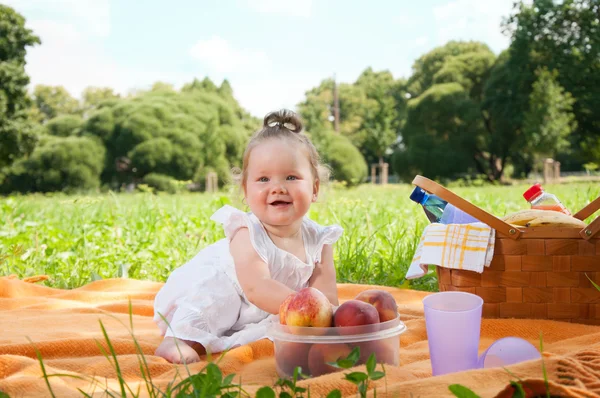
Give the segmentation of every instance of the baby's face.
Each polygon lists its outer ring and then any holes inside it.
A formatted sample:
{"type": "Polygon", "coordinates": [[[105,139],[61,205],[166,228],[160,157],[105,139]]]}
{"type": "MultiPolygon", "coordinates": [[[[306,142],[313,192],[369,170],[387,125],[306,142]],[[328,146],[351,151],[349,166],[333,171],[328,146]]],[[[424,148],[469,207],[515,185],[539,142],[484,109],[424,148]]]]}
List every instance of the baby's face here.
{"type": "Polygon", "coordinates": [[[248,159],[247,177],[245,190],[246,200],[252,212],[265,224],[276,226],[288,226],[301,219],[309,209],[311,203],[316,200],[318,192],[318,184],[313,177],[308,156],[302,145],[283,139],[269,139],[253,148],[248,159]]]}

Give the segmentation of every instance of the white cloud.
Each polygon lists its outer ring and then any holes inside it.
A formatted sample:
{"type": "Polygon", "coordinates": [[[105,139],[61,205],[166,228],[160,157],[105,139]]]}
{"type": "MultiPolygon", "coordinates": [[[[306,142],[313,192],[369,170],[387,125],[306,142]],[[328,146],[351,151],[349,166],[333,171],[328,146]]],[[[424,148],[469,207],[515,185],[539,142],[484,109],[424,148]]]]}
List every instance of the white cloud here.
{"type": "Polygon", "coordinates": [[[429,41],[428,37],[424,36],[420,36],[414,40],[414,46],[415,48],[419,48],[425,46],[429,41]]]}
{"type": "Polygon", "coordinates": [[[311,15],[312,7],[312,0],[244,0],[245,3],[251,8],[259,12],[300,17],[308,17],[311,15]]]}
{"type": "Polygon", "coordinates": [[[109,36],[111,27],[110,20],[110,5],[109,0],[4,0],[3,3],[7,4],[26,16],[28,22],[42,19],[44,20],[49,19],[55,22],[76,24],[76,27],[83,33],[101,37],[109,36]]]}
{"type": "Polygon", "coordinates": [[[267,71],[271,64],[269,59],[265,53],[259,50],[234,48],[227,40],[217,36],[214,36],[207,40],[199,40],[190,50],[190,55],[206,67],[216,79],[220,80],[231,76],[231,74],[253,74],[259,71],[267,71]]]}
{"type": "Polygon", "coordinates": [[[294,77],[272,78],[266,78],[258,80],[246,79],[237,80],[233,78],[231,81],[235,97],[244,108],[254,115],[261,118],[269,112],[275,110],[282,108],[286,108],[294,110],[298,102],[302,101],[304,97],[304,93],[311,88],[319,84],[319,80],[303,79],[293,76],[294,77]]]}
{"type": "Polygon", "coordinates": [[[476,40],[486,43],[493,51],[497,53],[507,48],[510,42],[509,38],[502,34],[500,25],[503,17],[511,13],[513,0],[497,0],[491,1],[469,0],[455,0],[433,9],[437,33],[438,44],[442,45],[451,40],[476,40]]]}

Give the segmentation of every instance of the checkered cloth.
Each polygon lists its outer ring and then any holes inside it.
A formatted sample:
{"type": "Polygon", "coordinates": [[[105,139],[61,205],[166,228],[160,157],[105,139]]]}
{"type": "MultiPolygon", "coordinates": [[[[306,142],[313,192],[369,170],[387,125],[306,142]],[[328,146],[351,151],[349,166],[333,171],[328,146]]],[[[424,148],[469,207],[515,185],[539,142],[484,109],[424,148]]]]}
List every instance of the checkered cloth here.
{"type": "Polygon", "coordinates": [[[489,266],[493,257],[495,238],[495,230],[483,223],[478,222],[467,224],[447,224],[432,223],[425,228],[406,276],[407,280],[424,276],[428,271],[428,265],[435,265],[448,268],[470,270],[482,273],[484,268],[489,266]]]}

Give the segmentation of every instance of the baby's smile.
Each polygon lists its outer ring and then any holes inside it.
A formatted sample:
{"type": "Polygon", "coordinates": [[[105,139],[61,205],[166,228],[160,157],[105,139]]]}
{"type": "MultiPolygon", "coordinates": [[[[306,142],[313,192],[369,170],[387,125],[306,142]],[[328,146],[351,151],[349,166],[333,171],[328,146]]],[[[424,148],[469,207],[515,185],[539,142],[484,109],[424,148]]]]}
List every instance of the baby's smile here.
{"type": "Polygon", "coordinates": [[[292,204],[292,202],[290,201],[277,200],[270,203],[271,206],[278,208],[283,208],[288,206],[292,204]]]}

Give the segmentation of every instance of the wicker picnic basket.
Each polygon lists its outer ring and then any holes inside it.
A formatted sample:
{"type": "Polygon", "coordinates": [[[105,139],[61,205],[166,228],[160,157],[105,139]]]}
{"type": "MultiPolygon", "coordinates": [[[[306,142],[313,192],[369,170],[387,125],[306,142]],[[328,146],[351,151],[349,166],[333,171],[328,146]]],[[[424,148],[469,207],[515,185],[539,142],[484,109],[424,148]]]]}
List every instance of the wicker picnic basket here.
{"type": "MultiPolygon", "coordinates": [[[[440,291],[464,291],[478,295],[484,300],[483,316],[489,318],[522,318],[545,319],[600,325],[600,293],[590,281],[600,285],[600,216],[581,230],[577,228],[550,227],[536,228],[515,227],[479,208],[440,185],[422,176],[415,176],[413,184],[438,196],[496,230],[495,248],[492,263],[481,274],[473,271],[436,267],[440,291]]],[[[600,209],[600,196],[575,214],[576,219],[584,220],[600,209]]]]}

